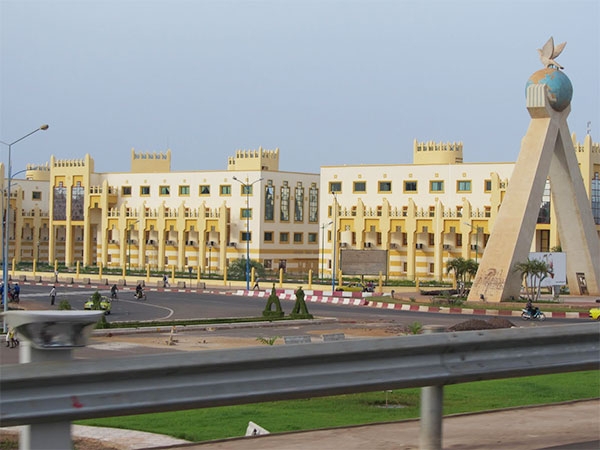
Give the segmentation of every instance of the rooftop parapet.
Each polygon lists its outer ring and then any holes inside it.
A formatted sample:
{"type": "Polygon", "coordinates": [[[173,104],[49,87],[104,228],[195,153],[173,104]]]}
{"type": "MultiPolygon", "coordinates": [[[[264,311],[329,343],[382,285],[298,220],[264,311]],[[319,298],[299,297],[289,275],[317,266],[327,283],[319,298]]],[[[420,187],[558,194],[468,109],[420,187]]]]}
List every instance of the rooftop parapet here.
{"type": "Polygon", "coordinates": [[[249,170],[254,171],[264,170],[279,171],[279,149],[269,150],[259,147],[258,149],[246,150],[236,150],[235,156],[228,158],[228,170],[235,171],[249,170]]]}
{"type": "Polygon", "coordinates": [[[171,171],[171,150],[169,149],[165,152],[137,152],[132,147],[131,152],[131,172],[136,173],[165,173],[171,171]]]}
{"type": "Polygon", "coordinates": [[[463,142],[441,142],[437,143],[433,141],[423,142],[418,142],[415,138],[413,146],[413,164],[458,164],[463,162],[463,142]]]}

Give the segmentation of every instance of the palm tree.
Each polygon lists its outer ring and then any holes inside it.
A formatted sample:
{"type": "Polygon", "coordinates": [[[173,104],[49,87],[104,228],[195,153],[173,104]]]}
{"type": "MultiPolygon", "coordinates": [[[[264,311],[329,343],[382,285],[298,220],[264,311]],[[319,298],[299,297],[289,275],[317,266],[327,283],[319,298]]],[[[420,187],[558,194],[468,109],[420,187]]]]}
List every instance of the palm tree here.
{"type": "Polygon", "coordinates": [[[446,267],[447,273],[454,272],[457,281],[459,286],[459,295],[464,296],[465,292],[465,286],[468,281],[477,274],[478,265],[479,264],[472,259],[465,259],[461,257],[448,260],[446,267]]]}
{"type": "Polygon", "coordinates": [[[526,261],[515,264],[514,270],[520,272],[525,288],[527,299],[533,301],[538,301],[540,294],[542,281],[549,275],[549,266],[545,261],[541,260],[527,258],[526,261]]]}

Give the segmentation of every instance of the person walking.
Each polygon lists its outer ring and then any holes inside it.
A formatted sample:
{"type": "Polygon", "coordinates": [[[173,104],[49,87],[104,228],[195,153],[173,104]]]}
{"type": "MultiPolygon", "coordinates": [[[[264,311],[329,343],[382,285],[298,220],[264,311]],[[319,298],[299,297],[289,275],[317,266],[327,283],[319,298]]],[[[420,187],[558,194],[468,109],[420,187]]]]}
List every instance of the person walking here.
{"type": "Polygon", "coordinates": [[[55,304],[56,294],[56,288],[54,285],[51,290],[49,296],[50,294],[51,303],[49,304],[53,305],[55,304]]]}
{"type": "Polygon", "coordinates": [[[259,284],[260,278],[256,278],[253,288],[253,290],[260,290],[259,284]]]}
{"type": "Polygon", "coordinates": [[[164,287],[166,288],[170,287],[169,281],[169,277],[165,274],[163,276],[164,287]]]}

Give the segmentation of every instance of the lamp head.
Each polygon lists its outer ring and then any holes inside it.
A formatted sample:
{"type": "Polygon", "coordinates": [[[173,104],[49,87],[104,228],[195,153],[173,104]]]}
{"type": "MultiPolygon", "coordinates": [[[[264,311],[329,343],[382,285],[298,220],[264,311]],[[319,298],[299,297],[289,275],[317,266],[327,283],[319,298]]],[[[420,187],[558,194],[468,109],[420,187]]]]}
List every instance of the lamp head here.
{"type": "Polygon", "coordinates": [[[49,125],[47,124],[43,124],[39,129],[44,131],[48,129],[49,127],[49,125]]]}

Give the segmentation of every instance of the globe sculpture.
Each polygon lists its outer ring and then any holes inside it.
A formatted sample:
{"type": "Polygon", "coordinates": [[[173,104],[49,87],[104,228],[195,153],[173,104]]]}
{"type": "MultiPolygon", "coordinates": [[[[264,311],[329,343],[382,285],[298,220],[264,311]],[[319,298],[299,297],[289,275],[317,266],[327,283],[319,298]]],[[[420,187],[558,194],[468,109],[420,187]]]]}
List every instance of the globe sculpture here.
{"type": "Polygon", "coordinates": [[[563,72],[556,68],[552,67],[547,67],[536,72],[529,78],[526,84],[526,88],[533,84],[545,84],[548,88],[548,97],[550,105],[554,110],[559,112],[568,107],[572,99],[573,89],[572,85],[568,77],[563,72]]]}

